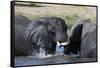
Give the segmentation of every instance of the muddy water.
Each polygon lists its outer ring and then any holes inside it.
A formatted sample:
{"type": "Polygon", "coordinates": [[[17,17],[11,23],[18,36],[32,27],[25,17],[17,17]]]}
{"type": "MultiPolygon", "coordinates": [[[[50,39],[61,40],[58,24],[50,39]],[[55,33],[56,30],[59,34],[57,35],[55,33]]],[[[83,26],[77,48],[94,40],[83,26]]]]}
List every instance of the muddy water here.
{"type": "Polygon", "coordinates": [[[65,64],[69,63],[80,62],[85,62],[96,61],[96,59],[94,58],[83,58],[68,56],[61,55],[58,55],[49,57],[41,58],[30,56],[24,57],[26,56],[19,57],[15,57],[15,66],[21,66],[34,65],[45,65],[52,64],[56,64],[65,63],[63,64],[67,63],[65,64]]]}

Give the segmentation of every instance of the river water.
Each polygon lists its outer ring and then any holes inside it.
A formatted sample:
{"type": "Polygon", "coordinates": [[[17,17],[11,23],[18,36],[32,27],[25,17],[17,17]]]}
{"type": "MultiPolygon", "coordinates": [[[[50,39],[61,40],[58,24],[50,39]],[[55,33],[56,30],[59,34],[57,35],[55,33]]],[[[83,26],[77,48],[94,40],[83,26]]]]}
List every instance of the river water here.
{"type": "Polygon", "coordinates": [[[33,65],[37,66],[38,65],[43,65],[56,64],[66,64],[78,62],[89,62],[96,61],[96,58],[81,58],[77,57],[73,56],[75,57],[70,56],[58,55],[49,57],[41,58],[31,56],[27,56],[15,57],[15,66],[22,66],[33,65]]]}
{"type": "Polygon", "coordinates": [[[35,65],[44,65],[57,64],[66,64],[78,62],[89,62],[96,61],[96,58],[81,58],[77,57],[80,55],[66,55],[68,56],[64,55],[63,50],[64,50],[63,47],[60,47],[60,49],[57,45],[56,47],[56,54],[54,55],[45,55],[45,49],[44,51],[41,47],[40,49],[40,53],[34,56],[25,56],[15,57],[15,66],[22,66],[33,65],[37,66],[35,65]]]}

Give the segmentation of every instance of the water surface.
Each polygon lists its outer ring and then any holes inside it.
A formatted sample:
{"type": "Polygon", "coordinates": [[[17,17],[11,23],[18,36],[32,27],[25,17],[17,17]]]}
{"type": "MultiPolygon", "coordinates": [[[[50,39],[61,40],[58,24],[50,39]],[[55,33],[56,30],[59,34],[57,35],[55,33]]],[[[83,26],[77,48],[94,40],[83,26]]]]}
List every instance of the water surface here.
{"type": "Polygon", "coordinates": [[[81,62],[87,62],[96,61],[96,58],[82,58],[69,56],[59,55],[55,55],[57,56],[53,56],[44,58],[40,58],[31,56],[29,56],[25,57],[27,56],[15,57],[15,66],[21,66],[34,65],[45,65],[52,64],[56,64],[65,63],[63,64],[67,63],[66,64],[70,63],[81,62]]]}

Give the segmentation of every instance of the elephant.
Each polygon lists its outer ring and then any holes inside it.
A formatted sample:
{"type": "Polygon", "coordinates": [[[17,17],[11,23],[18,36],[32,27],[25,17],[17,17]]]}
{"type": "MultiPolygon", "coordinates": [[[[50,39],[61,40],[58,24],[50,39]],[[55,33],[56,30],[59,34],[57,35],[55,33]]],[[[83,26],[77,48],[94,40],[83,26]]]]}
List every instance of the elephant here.
{"type": "Polygon", "coordinates": [[[38,18],[34,20],[30,20],[27,18],[19,15],[19,19],[16,15],[15,18],[15,41],[16,39],[15,44],[15,55],[17,56],[21,56],[34,55],[40,53],[41,48],[45,51],[45,55],[51,54],[55,54],[56,50],[56,45],[59,44],[59,47],[66,46],[68,43],[67,27],[67,25],[63,19],[59,17],[44,17],[38,18]]]}
{"type": "Polygon", "coordinates": [[[96,23],[91,22],[91,20],[89,19],[84,19],[86,20],[81,20],[76,23],[71,29],[70,35],[69,40],[70,38],[70,44],[66,47],[65,45],[64,53],[67,55],[75,54],[75,55],[79,54],[80,57],[91,58],[96,58],[97,54],[97,53],[96,49],[97,51],[96,47],[97,49],[97,45],[96,40],[97,42],[96,31],[97,33],[96,23]]]}
{"type": "Polygon", "coordinates": [[[14,26],[14,32],[15,36],[14,34],[15,38],[15,43],[13,44],[16,44],[12,46],[14,46],[14,52],[15,56],[18,55],[16,56],[21,55],[25,55],[30,54],[26,51],[31,50],[32,47],[26,45],[28,44],[25,42],[27,42],[24,37],[23,35],[25,34],[26,29],[27,25],[32,21],[24,16],[20,15],[15,15],[14,20],[13,24],[14,23],[15,23],[14,26]]]}

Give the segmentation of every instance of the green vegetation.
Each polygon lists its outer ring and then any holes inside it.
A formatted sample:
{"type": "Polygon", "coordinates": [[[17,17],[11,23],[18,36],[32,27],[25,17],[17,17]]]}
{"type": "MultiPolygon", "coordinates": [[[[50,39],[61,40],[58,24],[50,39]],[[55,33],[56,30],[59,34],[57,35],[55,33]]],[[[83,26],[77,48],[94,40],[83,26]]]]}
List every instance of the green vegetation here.
{"type": "Polygon", "coordinates": [[[67,23],[68,27],[71,28],[74,23],[79,19],[77,15],[67,15],[69,16],[65,16],[65,18],[64,18],[67,23]]]}
{"type": "MultiPolygon", "coordinates": [[[[67,16],[63,16],[63,15],[46,15],[44,14],[44,15],[31,15],[31,14],[17,13],[16,15],[22,15],[32,20],[34,20],[42,17],[60,17],[60,18],[64,19],[66,24],[67,24],[69,29],[73,26],[73,24],[75,24],[77,20],[79,20],[80,19],[80,17],[76,15],[67,15],[67,16]]],[[[91,19],[95,19],[95,17],[91,17],[91,19]]],[[[86,18],[86,19],[90,19],[90,18],[86,18]]],[[[85,18],[84,19],[85,19],[85,18]]]]}
{"type": "Polygon", "coordinates": [[[82,19],[89,19],[94,22],[96,22],[96,8],[94,7],[90,8],[92,7],[75,6],[71,6],[67,5],[68,6],[64,5],[55,5],[57,6],[50,4],[44,4],[30,3],[25,4],[23,3],[16,3],[15,8],[15,15],[21,15],[25,16],[30,19],[32,20],[36,19],[40,17],[59,17],[65,20],[65,21],[69,28],[70,28],[74,25],[72,24],[75,24],[77,20],[82,19]]]}
{"type": "Polygon", "coordinates": [[[44,17],[59,17],[65,20],[65,22],[68,26],[70,29],[74,23],[78,20],[78,17],[75,15],[62,16],[52,15],[33,15],[25,14],[21,13],[23,14],[19,14],[17,15],[22,15],[32,20],[39,19],[37,18],[44,17]]]}

